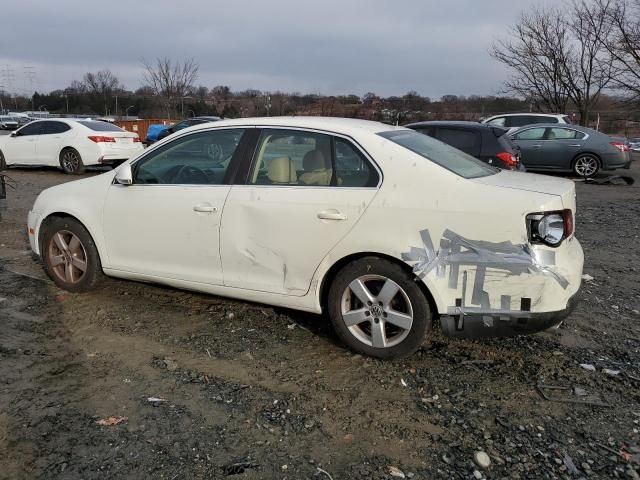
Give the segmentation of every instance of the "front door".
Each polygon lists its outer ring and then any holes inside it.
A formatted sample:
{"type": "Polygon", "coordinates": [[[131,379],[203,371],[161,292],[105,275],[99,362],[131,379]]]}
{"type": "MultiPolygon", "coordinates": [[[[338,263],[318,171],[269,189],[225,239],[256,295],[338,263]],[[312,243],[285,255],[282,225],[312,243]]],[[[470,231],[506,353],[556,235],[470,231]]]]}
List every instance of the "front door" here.
{"type": "Polygon", "coordinates": [[[533,169],[545,167],[547,162],[545,160],[543,148],[544,144],[545,131],[545,127],[532,127],[520,131],[512,137],[513,142],[521,148],[521,161],[527,169],[533,169]]]}
{"type": "Polygon", "coordinates": [[[324,257],[351,230],[376,194],[380,180],[379,172],[360,150],[349,139],[304,130],[284,129],[264,129],[260,136],[245,185],[233,185],[225,206],[221,230],[221,250],[225,286],[235,287],[287,295],[301,296],[307,294],[314,273],[324,257]]]}
{"type": "Polygon", "coordinates": [[[26,125],[13,133],[7,138],[3,147],[3,151],[7,164],[16,164],[33,165],[37,164],[36,151],[36,142],[41,131],[41,127],[44,122],[37,121],[26,125]]]}
{"type": "Polygon", "coordinates": [[[104,231],[109,267],[116,270],[209,284],[223,284],[219,248],[219,230],[221,216],[229,190],[229,167],[237,161],[236,154],[245,130],[234,128],[193,132],[176,139],[142,157],[133,166],[133,184],[129,186],[114,184],[110,187],[104,207],[104,231]]]}

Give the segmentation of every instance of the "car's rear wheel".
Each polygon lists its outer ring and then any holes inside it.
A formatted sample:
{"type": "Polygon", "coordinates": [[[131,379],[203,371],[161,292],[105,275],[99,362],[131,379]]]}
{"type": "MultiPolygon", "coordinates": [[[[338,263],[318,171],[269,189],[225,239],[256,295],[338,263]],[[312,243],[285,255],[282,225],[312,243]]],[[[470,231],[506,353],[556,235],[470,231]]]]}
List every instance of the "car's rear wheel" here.
{"type": "Polygon", "coordinates": [[[92,237],[82,224],[71,218],[55,218],[43,224],[43,231],[41,249],[42,256],[47,274],[59,287],[71,292],[83,292],[93,289],[103,278],[102,268],[98,252],[92,237]]]}
{"type": "Polygon", "coordinates": [[[2,151],[0,151],[0,171],[2,171],[6,169],[7,167],[6,161],[2,151]]]}
{"type": "Polygon", "coordinates": [[[573,170],[575,174],[581,177],[592,177],[598,172],[600,168],[600,164],[599,160],[595,155],[589,154],[579,154],[574,161],[573,166],[573,170]]]}
{"type": "Polygon", "coordinates": [[[382,359],[402,358],[412,354],[421,346],[431,327],[432,317],[427,298],[409,273],[399,265],[387,260],[376,257],[365,257],[346,265],[335,277],[330,287],[328,298],[328,309],[331,320],[338,335],[344,343],[357,352],[382,359]]]}
{"type": "Polygon", "coordinates": [[[60,164],[65,173],[70,174],[80,174],[84,173],[85,169],[82,159],[78,151],[72,148],[65,148],[60,155],[60,164]]]}

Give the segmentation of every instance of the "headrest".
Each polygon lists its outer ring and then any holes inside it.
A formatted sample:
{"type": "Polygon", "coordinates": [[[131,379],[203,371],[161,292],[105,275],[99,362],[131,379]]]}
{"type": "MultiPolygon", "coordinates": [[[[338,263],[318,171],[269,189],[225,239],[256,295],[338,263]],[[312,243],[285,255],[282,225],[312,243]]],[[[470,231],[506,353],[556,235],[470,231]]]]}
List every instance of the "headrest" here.
{"type": "Polygon", "coordinates": [[[297,183],[297,175],[295,167],[289,157],[278,157],[270,161],[268,166],[267,173],[269,180],[274,183],[285,184],[297,183]]]}
{"type": "Polygon", "coordinates": [[[306,171],[311,171],[316,170],[328,168],[327,167],[324,156],[320,150],[315,149],[306,153],[303,158],[303,169],[306,171]]]}

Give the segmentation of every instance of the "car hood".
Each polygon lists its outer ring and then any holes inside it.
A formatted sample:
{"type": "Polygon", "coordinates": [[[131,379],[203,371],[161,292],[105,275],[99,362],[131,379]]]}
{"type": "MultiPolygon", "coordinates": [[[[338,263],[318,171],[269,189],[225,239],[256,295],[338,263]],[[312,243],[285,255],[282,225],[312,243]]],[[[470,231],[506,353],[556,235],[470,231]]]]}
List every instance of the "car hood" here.
{"type": "Polygon", "coordinates": [[[573,181],[566,179],[549,176],[508,170],[503,170],[496,174],[471,180],[474,182],[486,185],[511,189],[521,190],[558,196],[560,197],[565,208],[570,208],[575,209],[575,185],[573,181]]]}

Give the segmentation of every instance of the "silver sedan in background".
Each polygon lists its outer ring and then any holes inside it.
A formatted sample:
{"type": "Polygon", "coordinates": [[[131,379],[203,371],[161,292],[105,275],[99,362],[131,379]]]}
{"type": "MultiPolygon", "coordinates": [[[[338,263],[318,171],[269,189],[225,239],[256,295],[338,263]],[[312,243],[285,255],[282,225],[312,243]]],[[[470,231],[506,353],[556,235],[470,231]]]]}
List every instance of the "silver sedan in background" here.
{"type": "Polygon", "coordinates": [[[521,161],[528,170],[572,172],[579,176],[587,177],[594,176],[599,170],[610,170],[629,167],[631,160],[631,152],[628,144],[597,131],[588,128],[575,125],[545,124],[536,124],[523,127],[510,134],[511,139],[521,151],[521,161]]]}

